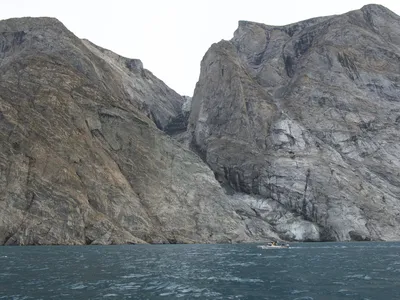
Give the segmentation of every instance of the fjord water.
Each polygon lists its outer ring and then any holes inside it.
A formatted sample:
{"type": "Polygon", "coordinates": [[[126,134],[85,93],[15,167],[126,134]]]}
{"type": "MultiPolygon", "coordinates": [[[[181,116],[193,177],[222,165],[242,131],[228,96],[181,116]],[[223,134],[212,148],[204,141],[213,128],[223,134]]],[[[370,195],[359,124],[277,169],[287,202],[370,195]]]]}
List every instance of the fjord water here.
{"type": "Polygon", "coordinates": [[[28,247],[0,247],[0,299],[184,299],[366,299],[400,299],[400,243],[365,243],[304,243],[292,244],[292,249],[281,249],[263,250],[252,244],[226,245],[140,245],[108,246],[50,246],[28,247]]]}

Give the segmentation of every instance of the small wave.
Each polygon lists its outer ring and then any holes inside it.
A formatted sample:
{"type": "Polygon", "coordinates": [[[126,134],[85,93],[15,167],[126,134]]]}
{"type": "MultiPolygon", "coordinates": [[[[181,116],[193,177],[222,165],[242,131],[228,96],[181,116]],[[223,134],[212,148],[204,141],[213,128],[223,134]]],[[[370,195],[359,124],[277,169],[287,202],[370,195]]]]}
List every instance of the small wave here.
{"type": "Polygon", "coordinates": [[[162,293],[158,295],[164,297],[165,296],[169,296],[174,295],[174,292],[164,292],[166,293],[162,293]]]}
{"type": "Polygon", "coordinates": [[[359,279],[364,278],[365,275],[361,274],[355,274],[351,275],[345,276],[345,278],[358,278],[359,279]]]}
{"type": "Polygon", "coordinates": [[[301,297],[293,299],[294,300],[314,300],[314,298],[309,296],[303,296],[305,297],[301,297]]]}
{"type": "Polygon", "coordinates": [[[150,276],[150,274],[131,274],[122,276],[120,277],[126,279],[137,278],[141,278],[150,276]]]}
{"type": "Polygon", "coordinates": [[[122,284],[116,284],[112,286],[112,289],[115,290],[120,291],[135,290],[139,289],[141,286],[133,282],[134,283],[122,284]]]}
{"type": "Polygon", "coordinates": [[[191,297],[212,296],[217,296],[221,294],[214,292],[213,292],[206,288],[199,288],[191,287],[172,283],[174,284],[169,284],[163,288],[164,290],[159,295],[159,296],[166,297],[168,296],[183,297],[187,296],[190,293],[191,297]]]}
{"type": "Polygon", "coordinates": [[[362,274],[355,274],[353,275],[349,275],[344,277],[347,278],[354,278],[358,279],[371,280],[372,278],[370,276],[362,274]]]}
{"type": "Polygon", "coordinates": [[[71,284],[70,289],[76,290],[85,289],[87,286],[81,283],[77,283],[72,285],[71,284]]]}
{"type": "Polygon", "coordinates": [[[107,294],[102,297],[118,297],[118,295],[116,294],[107,294]]]}
{"type": "Polygon", "coordinates": [[[204,294],[203,292],[203,296],[206,297],[214,297],[221,296],[222,294],[217,292],[209,291],[207,290],[204,294]]]}
{"type": "Polygon", "coordinates": [[[256,263],[252,262],[247,262],[243,263],[232,263],[227,266],[241,266],[245,267],[254,265],[258,265],[256,263]]]}
{"type": "Polygon", "coordinates": [[[0,273],[0,276],[15,276],[19,274],[11,273],[0,273]]]}
{"type": "Polygon", "coordinates": [[[292,291],[291,294],[298,294],[307,292],[310,290],[296,290],[296,289],[292,291]]]}
{"type": "Polygon", "coordinates": [[[30,297],[26,296],[22,296],[18,294],[19,295],[12,295],[11,297],[13,298],[10,298],[10,296],[4,296],[0,296],[0,299],[5,299],[9,300],[10,299],[17,300],[21,300],[30,299],[30,297]]]}
{"type": "Polygon", "coordinates": [[[143,289],[146,290],[167,290],[163,292],[160,294],[171,293],[175,293],[173,294],[180,293],[186,294],[189,293],[200,293],[207,290],[206,288],[197,288],[169,282],[165,282],[153,281],[149,283],[150,285],[143,289]]]}
{"type": "Polygon", "coordinates": [[[260,282],[264,282],[263,280],[259,279],[244,278],[234,277],[208,277],[207,280],[227,281],[242,282],[248,282],[253,283],[260,282]]]}
{"type": "Polygon", "coordinates": [[[182,275],[165,275],[166,278],[178,279],[178,280],[182,278],[182,275]]]}

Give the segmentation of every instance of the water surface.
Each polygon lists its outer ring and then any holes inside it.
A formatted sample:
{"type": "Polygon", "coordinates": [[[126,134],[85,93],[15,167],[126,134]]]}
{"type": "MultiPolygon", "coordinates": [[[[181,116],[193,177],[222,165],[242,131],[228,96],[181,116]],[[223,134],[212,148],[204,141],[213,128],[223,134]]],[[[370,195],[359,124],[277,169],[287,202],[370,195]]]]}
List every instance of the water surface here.
{"type": "Polygon", "coordinates": [[[113,246],[74,246],[0,247],[0,299],[179,299],[316,299],[400,299],[400,243],[363,243],[303,243],[293,244],[291,249],[262,250],[253,244],[227,245],[135,245],[113,246]]]}

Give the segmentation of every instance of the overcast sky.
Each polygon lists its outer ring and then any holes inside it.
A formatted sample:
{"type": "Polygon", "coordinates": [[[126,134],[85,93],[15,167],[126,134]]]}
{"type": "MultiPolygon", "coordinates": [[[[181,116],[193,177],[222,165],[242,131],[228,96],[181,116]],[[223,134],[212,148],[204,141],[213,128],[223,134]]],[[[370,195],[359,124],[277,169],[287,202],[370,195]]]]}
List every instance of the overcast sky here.
{"type": "MultiPolygon", "coordinates": [[[[140,58],[145,66],[168,85],[182,95],[192,95],[194,87],[198,79],[201,59],[211,44],[222,39],[230,39],[237,27],[238,20],[246,20],[259,22],[271,25],[283,25],[314,17],[343,13],[351,10],[358,9],[371,2],[363,0],[334,0],[330,1],[294,0],[181,0],[78,0],[0,0],[0,19],[28,16],[49,16],[58,18],[68,28],[80,38],[86,38],[98,45],[130,58],[140,58]]],[[[381,4],[400,15],[400,0],[376,0],[372,3],[381,4]]]]}

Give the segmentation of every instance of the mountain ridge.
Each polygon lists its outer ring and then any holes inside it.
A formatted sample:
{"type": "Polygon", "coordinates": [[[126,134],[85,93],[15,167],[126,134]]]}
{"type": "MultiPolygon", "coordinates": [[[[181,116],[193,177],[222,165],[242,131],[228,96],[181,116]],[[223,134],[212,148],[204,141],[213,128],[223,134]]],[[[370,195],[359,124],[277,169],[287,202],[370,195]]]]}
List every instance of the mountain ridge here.
{"type": "Polygon", "coordinates": [[[144,67],[140,60],[127,58],[77,37],[55,18],[25,18],[0,21],[0,244],[110,244],[133,243],[224,243],[275,240],[302,241],[398,240],[400,221],[398,168],[400,164],[399,149],[400,83],[400,17],[380,5],[369,5],[342,15],[315,18],[283,26],[272,26],[241,20],[232,40],[213,43],[202,59],[199,80],[192,98],[179,95],[144,67]]]}

